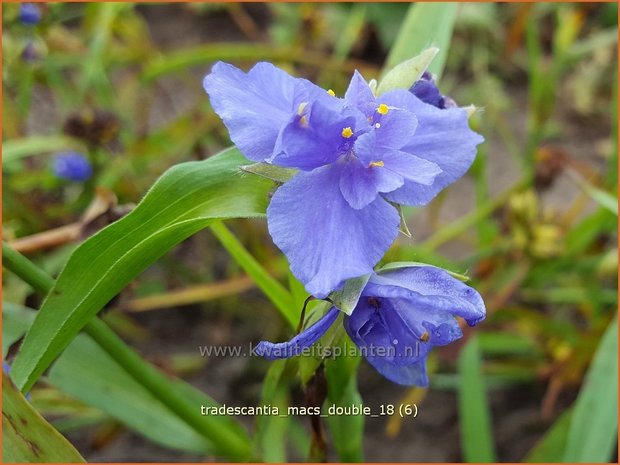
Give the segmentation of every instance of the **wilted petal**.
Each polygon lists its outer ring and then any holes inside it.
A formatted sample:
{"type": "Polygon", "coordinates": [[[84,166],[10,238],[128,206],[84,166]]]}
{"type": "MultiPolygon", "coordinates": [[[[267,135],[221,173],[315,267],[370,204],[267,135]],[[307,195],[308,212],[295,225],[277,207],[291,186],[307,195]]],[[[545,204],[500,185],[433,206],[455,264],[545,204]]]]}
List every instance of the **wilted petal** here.
{"type": "Polygon", "coordinates": [[[342,166],[335,165],[320,168],[311,172],[301,172],[277,190],[273,197],[267,212],[269,231],[275,243],[287,256],[292,272],[305,286],[307,291],[316,297],[323,298],[340,286],[344,280],[370,273],[373,267],[381,258],[395,239],[398,231],[399,216],[395,208],[381,198],[375,200],[363,209],[353,209],[345,200],[340,191],[339,184],[342,166]]]}
{"type": "Polygon", "coordinates": [[[310,347],[322,337],[332,325],[339,315],[340,311],[333,306],[326,314],[313,325],[303,331],[288,342],[278,343],[273,343],[266,341],[261,341],[254,350],[255,354],[266,358],[272,360],[292,357],[300,354],[304,348],[310,347]]]}
{"type": "Polygon", "coordinates": [[[446,107],[444,98],[435,84],[431,74],[427,72],[424,72],[421,78],[410,88],[410,92],[414,94],[418,98],[425,103],[429,104],[441,109],[447,108],[446,107]]]}

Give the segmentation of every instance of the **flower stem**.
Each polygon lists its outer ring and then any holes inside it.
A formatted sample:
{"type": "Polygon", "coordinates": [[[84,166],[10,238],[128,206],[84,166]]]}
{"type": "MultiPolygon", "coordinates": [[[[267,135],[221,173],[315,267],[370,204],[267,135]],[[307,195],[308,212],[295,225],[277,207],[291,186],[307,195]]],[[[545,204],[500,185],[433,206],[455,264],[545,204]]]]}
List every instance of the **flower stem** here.
{"type": "Polygon", "coordinates": [[[443,244],[460,235],[475,225],[484,218],[488,216],[501,206],[516,192],[527,186],[530,181],[530,177],[526,177],[495,197],[480,205],[473,211],[461,217],[455,221],[439,230],[433,235],[418,245],[429,251],[433,251],[443,244]]]}
{"type": "Polygon", "coordinates": [[[14,272],[16,275],[29,284],[38,292],[45,295],[50,291],[54,284],[54,279],[26,258],[3,241],[2,244],[2,256],[3,266],[14,272]]]}
{"type": "MultiPolygon", "coordinates": [[[[200,416],[200,406],[196,405],[184,397],[180,392],[158,369],[147,363],[134,351],[99,318],[95,317],[84,327],[84,331],[112,358],[129,374],[193,429],[218,447],[217,453],[239,460],[246,460],[251,457],[250,442],[244,435],[211,421],[209,417],[200,416]]],[[[55,280],[21,254],[13,249],[3,241],[2,246],[3,265],[29,284],[37,291],[43,294],[48,294],[54,286],[55,280]]]]}

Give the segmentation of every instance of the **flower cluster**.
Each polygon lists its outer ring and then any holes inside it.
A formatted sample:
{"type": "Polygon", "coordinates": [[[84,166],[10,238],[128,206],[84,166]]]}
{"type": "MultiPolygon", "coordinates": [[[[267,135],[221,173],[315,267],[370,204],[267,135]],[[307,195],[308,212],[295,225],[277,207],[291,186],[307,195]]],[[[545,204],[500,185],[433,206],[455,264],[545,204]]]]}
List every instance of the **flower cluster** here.
{"type": "Polygon", "coordinates": [[[420,99],[406,89],[395,89],[377,97],[360,74],[356,72],[343,99],[303,79],[297,79],[268,63],[258,63],[247,74],[226,63],[217,63],[203,81],[213,107],[225,123],[235,144],[249,159],[299,169],[299,173],[277,190],[267,211],[268,227],[274,242],[287,256],[293,273],[313,296],[322,298],[341,286],[345,280],[370,273],[397,236],[400,218],[394,204],[425,205],[445,187],[460,178],[473,162],[477,145],[484,139],[469,128],[467,112],[459,108],[441,109],[420,99]]]}
{"type": "MultiPolygon", "coordinates": [[[[463,176],[474,160],[477,145],[484,139],[469,128],[467,111],[439,92],[430,74],[425,73],[409,88],[396,88],[380,94],[356,71],[342,99],[304,79],[295,78],[269,63],[257,63],[247,74],[230,64],[216,63],[203,83],[215,111],[221,117],[238,149],[250,160],[298,170],[295,176],[277,189],[267,210],[268,228],[274,242],[288,258],[292,272],[314,297],[324,298],[342,287],[347,280],[370,274],[398,235],[400,218],[396,205],[424,206],[444,188],[463,176]]],[[[422,343],[417,356],[366,357],[386,377],[404,384],[426,384],[424,360],[431,346],[447,344],[462,334],[452,315],[462,316],[472,325],[484,317],[484,304],[477,293],[440,270],[428,267],[403,271],[396,274],[374,275],[369,281],[355,310],[345,321],[345,328],[353,341],[361,347],[374,342],[391,345],[397,354],[408,343],[422,343]]],[[[338,310],[333,308],[320,322],[284,345],[261,342],[260,351],[269,357],[277,347],[279,353],[290,356],[317,340],[337,318],[338,310]]]]}

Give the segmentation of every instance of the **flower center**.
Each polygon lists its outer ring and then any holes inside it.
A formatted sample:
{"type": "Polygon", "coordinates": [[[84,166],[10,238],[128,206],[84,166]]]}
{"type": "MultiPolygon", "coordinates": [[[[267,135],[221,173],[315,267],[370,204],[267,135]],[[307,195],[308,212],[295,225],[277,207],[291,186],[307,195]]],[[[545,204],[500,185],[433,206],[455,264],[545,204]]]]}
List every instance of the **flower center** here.
{"type": "Polygon", "coordinates": [[[352,137],[354,133],[353,132],[351,128],[352,127],[345,127],[344,129],[343,127],[341,134],[344,138],[348,139],[352,137]]]}
{"type": "Polygon", "coordinates": [[[379,105],[376,111],[381,115],[386,115],[389,111],[389,107],[385,104],[383,103],[379,105]]]}

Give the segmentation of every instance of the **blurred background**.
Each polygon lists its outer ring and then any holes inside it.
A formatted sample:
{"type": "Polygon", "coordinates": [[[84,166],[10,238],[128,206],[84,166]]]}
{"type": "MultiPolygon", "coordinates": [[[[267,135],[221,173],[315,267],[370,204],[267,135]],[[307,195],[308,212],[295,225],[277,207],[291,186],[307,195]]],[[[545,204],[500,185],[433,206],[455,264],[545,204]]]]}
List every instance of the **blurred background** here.
{"type": "MultiPolygon", "coordinates": [[[[402,235],[383,261],[425,261],[469,276],[487,303],[488,319],[455,344],[436,350],[429,361],[430,389],[408,388],[392,384],[362,361],[358,376],[359,391],[366,406],[417,402],[418,418],[365,418],[363,447],[366,461],[522,461],[552,461],[574,433],[568,424],[595,352],[610,378],[589,377],[589,397],[617,382],[617,344],[600,344],[606,329],[613,339],[617,301],[617,3],[461,3],[459,7],[439,89],[462,106],[473,104],[482,109],[472,117],[472,126],[486,138],[469,173],[423,209],[405,209],[412,238],[402,235]]],[[[226,129],[211,109],[201,83],[214,61],[224,60],[246,69],[258,61],[268,61],[342,95],[355,68],[368,79],[378,77],[410,5],[405,3],[141,4],[117,3],[51,3],[25,9],[17,3],[3,3],[3,165],[3,239],[55,276],[81,240],[129,212],[163,171],[180,162],[205,159],[230,145],[226,129]]],[[[152,266],[109,304],[102,318],[146,358],[167,372],[183,378],[226,405],[259,405],[262,384],[271,362],[256,358],[200,357],[198,345],[237,345],[290,338],[286,322],[227,251],[221,235],[205,230],[188,239],[152,266]]],[[[160,440],[153,424],[127,426],[122,414],[112,407],[104,408],[80,390],[80,374],[75,372],[71,388],[41,382],[32,394],[32,403],[91,461],[197,461],[205,458],[190,448],[160,440]]],[[[238,241],[277,279],[288,282],[287,262],[272,243],[263,220],[239,220],[226,223],[238,241]]],[[[311,422],[303,417],[294,419],[272,440],[279,444],[287,434],[287,459],[306,460],[311,422]]],[[[9,273],[3,273],[4,300],[37,309],[41,303],[28,286],[9,273]]],[[[616,404],[594,405],[589,430],[617,428],[616,404]]],[[[305,405],[302,389],[293,374],[286,394],[291,405],[305,405]]],[[[9,362],[16,351],[16,344],[2,348],[9,362]]],[[[617,460],[610,443],[601,460],[617,460]]],[[[328,438],[328,460],[339,460],[328,438]]],[[[239,418],[252,430],[255,418],[239,418]]]]}

